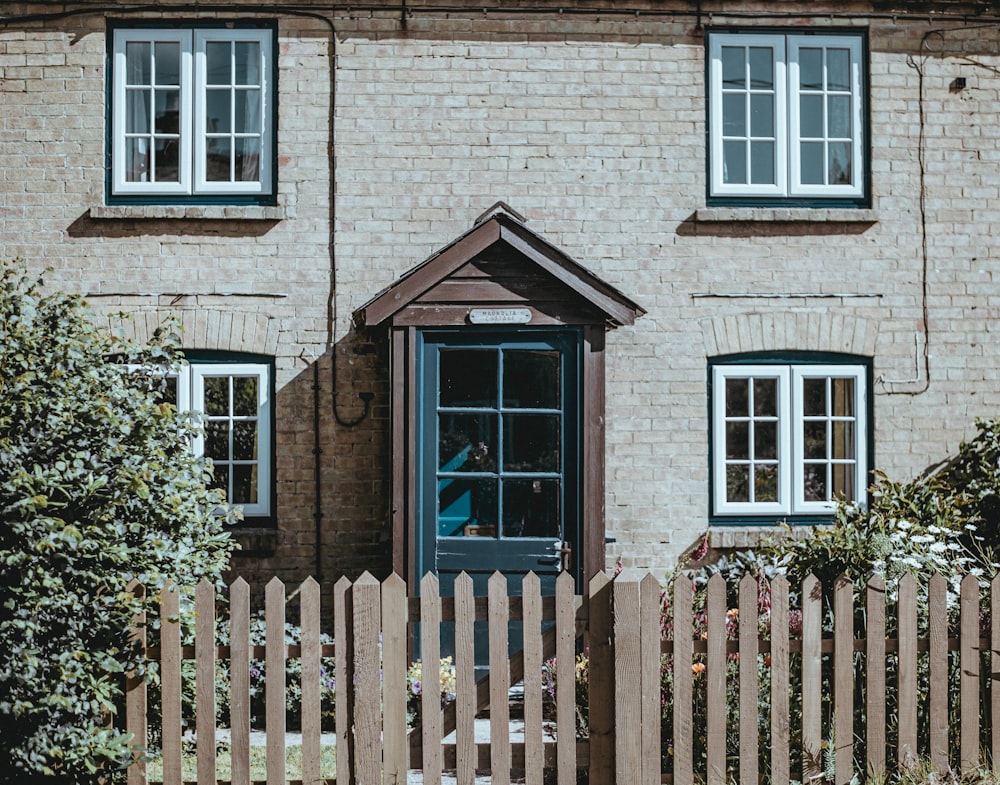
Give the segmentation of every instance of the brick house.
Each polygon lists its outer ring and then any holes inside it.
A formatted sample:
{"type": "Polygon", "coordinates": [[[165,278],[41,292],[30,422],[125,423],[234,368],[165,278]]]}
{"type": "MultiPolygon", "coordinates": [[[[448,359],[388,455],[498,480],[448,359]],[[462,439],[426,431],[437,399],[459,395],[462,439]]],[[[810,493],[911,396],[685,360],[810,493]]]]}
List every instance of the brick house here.
{"type": "Polygon", "coordinates": [[[191,363],[177,378],[177,403],[208,415],[204,445],[232,499],[246,508],[234,570],[252,578],[402,572],[410,579],[426,570],[575,570],[580,577],[620,557],[626,565],[664,570],[708,530],[716,547],[748,545],[780,520],[804,525],[828,520],[835,493],[863,502],[872,468],[906,479],[946,456],[1000,405],[994,236],[1000,224],[1000,14],[993,4],[972,2],[730,2],[662,0],[501,3],[162,3],[157,6],[109,3],[4,3],[0,20],[0,257],[52,268],[47,284],[86,295],[100,314],[132,313],[125,329],[144,339],[167,313],[179,316],[191,363]]]}

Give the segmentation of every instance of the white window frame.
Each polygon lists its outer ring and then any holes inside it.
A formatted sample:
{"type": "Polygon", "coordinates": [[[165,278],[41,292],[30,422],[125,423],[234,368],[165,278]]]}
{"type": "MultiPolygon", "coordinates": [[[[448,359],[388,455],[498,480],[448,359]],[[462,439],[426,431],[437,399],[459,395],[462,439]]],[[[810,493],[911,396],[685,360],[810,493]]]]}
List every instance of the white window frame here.
{"type": "Polygon", "coordinates": [[[195,29],[122,28],[114,30],[113,40],[112,137],[112,196],[196,197],[201,196],[265,196],[273,194],[274,164],[273,158],[274,90],[272,83],[273,31],[261,28],[213,28],[195,29]],[[218,41],[254,41],[259,43],[261,52],[260,129],[261,148],[258,179],[254,181],[208,182],[205,170],[207,138],[206,83],[206,45],[218,41]],[[126,180],[126,44],[136,42],[176,42],[181,48],[180,66],[178,183],[134,182],[126,180]]]}
{"type": "Polygon", "coordinates": [[[865,130],[866,82],[863,72],[863,33],[848,33],[824,35],[809,35],[770,33],[739,33],[713,32],[709,35],[709,135],[710,195],[714,197],[787,198],[863,198],[869,164],[865,152],[865,130]],[[775,184],[724,183],[722,50],[724,46],[751,46],[771,49],[774,57],[775,99],[775,184]],[[799,52],[803,48],[831,48],[848,49],[850,53],[852,148],[852,183],[843,185],[807,184],[801,183],[800,126],[799,52]]]}
{"type": "Polygon", "coordinates": [[[803,417],[802,406],[804,380],[812,378],[845,378],[854,380],[855,449],[854,484],[858,498],[850,501],[864,506],[868,484],[868,449],[869,425],[867,419],[868,404],[867,371],[864,365],[846,364],[747,363],[714,365],[712,372],[712,433],[713,514],[717,516],[771,516],[828,515],[836,509],[836,501],[806,501],[804,497],[803,446],[803,417]],[[774,502],[729,502],[726,497],[726,437],[725,384],[727,379],[748,379],[771,378],[778,380],[778,500],[774,502]]]}

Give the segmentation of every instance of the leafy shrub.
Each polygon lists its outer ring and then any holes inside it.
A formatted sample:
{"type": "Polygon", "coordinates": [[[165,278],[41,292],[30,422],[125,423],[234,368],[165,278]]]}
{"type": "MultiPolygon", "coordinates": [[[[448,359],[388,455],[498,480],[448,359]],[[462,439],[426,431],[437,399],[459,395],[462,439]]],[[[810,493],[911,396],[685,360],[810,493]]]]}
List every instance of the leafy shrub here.
{"type": "Polygon", "coordinates": [[[129,758],[129,737],[107,725],[107,718],[121,702],[125,669],[145,670],[128,635],[131,619],[147,602],[128,592],[134,579],[149,587],[150,600],[167,576],[191,585],[204,576],[217,581],[233,547],[224,526],[232,514],[220,515],[221,494],[207,489],[211,468],[187,448],[197,426],[159,399],[166,369],[179,360],[177,335],[160,329],[149,346],[140,347],[98,330],[81,298],[63,294],[43,294],[21,264],[4,264],[0,273],[0,509],[4,523],[0,530],[0,685],[0,782],[56,781],[67,784],[112,781],[129,758]]]}

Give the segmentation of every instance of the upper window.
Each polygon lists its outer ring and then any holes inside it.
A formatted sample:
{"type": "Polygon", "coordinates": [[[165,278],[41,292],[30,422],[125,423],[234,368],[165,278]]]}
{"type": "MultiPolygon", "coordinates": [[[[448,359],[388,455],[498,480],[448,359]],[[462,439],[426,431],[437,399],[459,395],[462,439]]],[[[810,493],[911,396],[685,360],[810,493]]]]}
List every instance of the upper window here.
{"type": "Polygon", "coordinates": [[[258,517],[271,515],[272,477],[271,415],[272,385],[270,363],[244,362],[203,362],[193,359],[190,363],[179,368],[167,390],[166,399],[181,411],[192,411],[201,413],[203,434],[194,443],[195,453],[210,458],[214,466],[214,486],[225,490],[228,503],[242,507],[245,517],[258,517]]]}
{"type": "Polygon", "coordinates": [[[116,197],[161,198],[168,200],[273,197],[274,164],[273,157],[274,114],[273,35],[271,29],[220,28],[195,29],[115,29],[113,37],[113,73],[111,125],[111,195],[116,197]]]}
{"type": "Polygon", "coordinates": [[[709,33],[709,125],[710,197],[748,197],[780,200],[805,198],[861,200],[866,196],[867,167],[864,142],[865,92],[863,35],[842,33],[825,35],[722,33],[709,33]]]}
{"type": "Polygon", "coordinates": [[[867,367],[861,364],[791,364],[767,362],[759,364],[716,364],[712,370],[711,405],[713,434],[712,463],[714,492],[713,511],[716,516],[791,516],[830,515],[837,499],[862,503],[866,500],[869,442],[867,367]]]}

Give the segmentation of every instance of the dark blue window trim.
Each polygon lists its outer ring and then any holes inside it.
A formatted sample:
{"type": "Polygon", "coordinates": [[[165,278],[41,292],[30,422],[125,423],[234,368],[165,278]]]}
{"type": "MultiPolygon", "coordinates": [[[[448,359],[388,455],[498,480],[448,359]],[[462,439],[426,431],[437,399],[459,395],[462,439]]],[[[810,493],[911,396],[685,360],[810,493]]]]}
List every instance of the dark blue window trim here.
{"type": "Polygon", "coordinates": [[[715,489],[714,456],[713,451],[715,427],[713,416],[713,370],[716,366],[765,364],[778,365],[861,365],[865,367],[865,381],[867,392],[867,406],[866,417],[867,425],[866,444],[869,474],[875,466],[873,385],[874,381],[872,357],[829,352],[789,351],[770,351],[720,355],[709,359],[706,376],[708,425],[708,464],[709,486],[708,491],[709,525],[714,527],[735,526],[763,526],[783,524],[794,525],[818,525],[832,523],[834,514],[820,515],[816,514],[776,516],[772,514],[760,515],[715,515],[713,502],[715,489]]]}
{"type": "Polygon", "coordinates": [[[105,176],[105,203],[109,205],[176,205],[199,206],[217,205],[238,206],[242,205],[273,206],[277,205],[278,181],[277,152],[277,123],[280,93],[278,82],[278,27],[276,21],[247,19],[231,20],[210,19],[156,20],[108,20],[105,40],[106,48],[106,91],[105,176]],[[113,127],[113,78],[114,32],[120,29],[162,29],[166,30],[225,29],[259,29],[272,31],[272,50],[270,54],[272,91],[271,142],[270,153],[272,164],[271,192],[267,194],[249,195],[197,195],[187,196],[127,195],[113,195],[113,127]]]}

